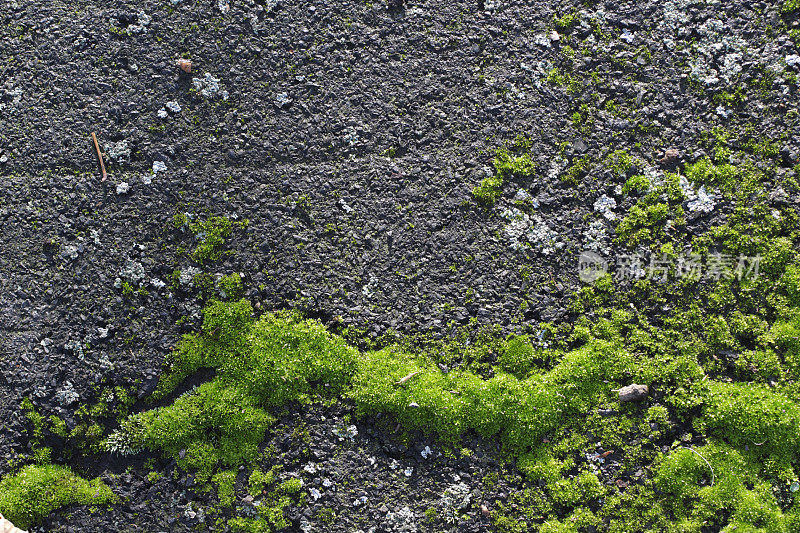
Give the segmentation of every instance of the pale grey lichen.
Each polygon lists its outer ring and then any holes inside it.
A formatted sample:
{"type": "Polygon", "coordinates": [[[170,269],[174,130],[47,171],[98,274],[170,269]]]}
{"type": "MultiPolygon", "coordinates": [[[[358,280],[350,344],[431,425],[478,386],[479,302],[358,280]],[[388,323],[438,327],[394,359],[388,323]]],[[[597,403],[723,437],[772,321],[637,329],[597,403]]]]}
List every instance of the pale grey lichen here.
{"type": "Polygon", "coordinates": [[[125,264],[125,265],[119,272],[119,277],[135,285],[139,285],[145,276],[145,269],[141,263],[128,259],[125,264]]]}
{"type": "Polygon", "coordinates": [[[620,40],[622,40],[629,44],[633,43],[635,39],[635,35],[632,33],[627,29],[626,28],[620,36],[620,40]]]}
{"type": "Polygon", "coordinates": [[[502,211],[501,216],[508,222],[504,231],[513,249],[523,249],[527,244],[547,255],[552,254],[555,250],[563,247],[564,243],[558,241],[558,234],[548,226],[539,215],[529,215],[512,206],[502,211]]]}
{"type": "Polygon", "coordinates": [[[725,85],[732,83],[737,75],[741,73],[747,43],[733,32],[719,19],[710,18],[695,29],[699,37],[694,43],[692,48],[695,55],[689,62],[690,76],[710,87],[721,83],[725,85]]]}
{"type": "Polygon", "coordinates": [[[127,27],[127,31],[132,34],[144,33],[152,20],[152,18],[143,11],[140,10],[137,16],[137,23],[127,27]]]}
{"type": "Polygon", "coordinates": [[[180,272],[179,278],[178,278],[180,286],[185,287],[192,287],[193,283],[194,277],[202,271],[196,267],[189,267],[180,272]]]}
{"type": "Polygon", "coordinates": [[[604,194],[593,203],[594,210],[599,213],[605,218],[610,221],[617,219],[616,214],[612,211],[617,205],[616,200],[604,194]]]}
{"type": "Polygon", "coordinates": [[[78,393],[74,389],[73,384],[69,381],[67,381],[62,388],[58,390],[55,394],[55,400],[63,407],[68,407],[72,405],[78,401],[80,397],[78,393]]]}
{"type": "Polygon", "coordinates": [[[78,360],[83,360],[85,356],[83,344],[77,340],[73,340],[68,342],[63,346],[65,350],[72,353],[76,356],[78,360]]]}
{"type": "Polygon", "coordinates": [[[380,283],[378,279],[372,274],[370,274],[368,282],[363,286],[361,291],[362,295],[368,298],[372,297],[376,291],[380,289],[380,283]]]}
{"type": "Polygon", "coordinates": [[[332,433],[339,438],[340,442],[346,439],[352,440],[358,435],[358,431],[356,425],[350,425],[346,427],[337,427],[332,430],[332,433]]]}
{"type": "Polygon", "coordinates": [[[686,199],[688,210],[693,213],[710,213],[715,208],[716,202],[716,194],[711,194],[706,191],[705,186],[702,186],[695,192],[694,188],[685,176],[681,176],[679,182],[680,187],[686,199]]]}
{"type": "Polygon", "coordinates": [[[451,485],[445,490],[442,496],[438,501],[438,505],[442,511],[442,516],[445,521],[452,524],[458,521],[458,512],[469,507],[472,500],[471,492],[469,486],[462,482],[458,482],[451,485]]]}
{"type": "Polygon", "coordinates": [[[279,107],[288,107],[292,102],[292,100],[286,92],[281,92],[276,95],[275,100],[275,104],[279,107]]]}
{"type": "Polygon", "coordinates": [[[407,505],[395,511],[391,511],[387,513],[384,523],[386,530],[390,532],[405,533],[416,533],[418,529],[413,511],[407,505]]]}
{"type": "Polygon", "coordinates": [[[131,151],[127,140],[124,139],[114,143],[106,143],[105,148],[105,152],[109,159],[118,163],[127,163],[130,161],[131,151]]]}
{"type": "Polygon", "coordinates": [[[60,256],[64,259],[69,261],[73,261],[78,258],[79,252],[79,247],[75,245],[66,245],[62,248],[60,256]]]}
{"type": "Polygon", "coordinates": [[[228,100],[228,91],[221,89],[220,80],[207,72],[204,76],[193,78],[193,88],[206,98],[214,98],[218,96],[224,100],[228,100]]]}
{"type": "Polygon", "coordinates": [[[595,220],[589,224],[589,226],[583,234],[583,249],[596,252],[602,256],[609,256],[611,252],[610,239],[605,223],[599,220],[595,220]]]}

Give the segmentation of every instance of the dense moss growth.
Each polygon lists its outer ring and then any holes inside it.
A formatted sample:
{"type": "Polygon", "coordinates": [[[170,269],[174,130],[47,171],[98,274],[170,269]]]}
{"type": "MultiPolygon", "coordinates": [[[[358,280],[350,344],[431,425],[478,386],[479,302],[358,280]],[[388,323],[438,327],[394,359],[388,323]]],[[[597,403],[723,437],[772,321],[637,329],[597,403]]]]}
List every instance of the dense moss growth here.
{"type": "Polygon", "coordinates": [[[524,136],[519,136],[511,143],[498,149],[492,161],[495,170],[494,174],[483,179],[477,187],[473,188],[472,193],[477,202],[485,206],[491,206],[498,200],[502,193],[502,189],[506,180],[510,178],[528,178],[536,172],[536,166],[529,153],[530,143],[524,136]]]}
{"type": "Polygon", "coordinates": [[[98,505],[112,503],[117,499],[108,487],[98,479],[88,481],[76,475],[68,468],[56,465],[29,465],[16,474],[4,478],[0,483],[0,513],[17,526],[23,529],[30,527],[54,510],[71,504],[88,505],[98,505]]]}
{"type": "MultiPolygon", "coordinates": [[[[623,494],[610,492],[591,471],[576,468],[573,452],[588,445],[582,434],[587,427],[606,432],[606,441],[631,431],[653,431],[651,427],[693,418],[720,443],[747,464],[746,474],[718,466],[716,448],[709,448],[696,465],[682,450],[664,456],[658,451],[649,455],[657,465],[653,481],[638,488],[669,517],[696,522],[708,514],[703,505],[714,506],[722,490],[702,491],[702,484],[679,481],[704,475],[699,465],[708,461],[718,473],[720,483],[735,484],[737,493],[725,495],[736,512],[730,516],[730,524],[759,523],[746,521],[753,506],[765,506],[781,524],[788,524],[794,515],[785,513],[763,490],[746,488],[780,478],[782,483],[796,478],[798,408],[794,399],[760,385],[709,382],[690,343],[680,342],[667,330],[640,329],[631,324],[632,314],[616,312],[611,318],[577,326],[574,336],[581,346],[566,353],[549,371],[529,371],[536,352],[525,337],[513,337],[505,342],[504,366],[518,375],[499,371],[486,379],[467,371],[442,372],[430,359],[404,351],[397,346],[360,353],[317,322],[289,313],[267,314],[256,320],[248,301],[215,302],[205,309],[202,333],[186,336],[172,355],[170,368],[159,386],[157,397],[170,393],[182,379],[203,366],[217,369],[216,378],[177,398],[173,404],[135,415],[124,421],[119,437],[132,448],[147,448],[171,455],[201,480],[212,480],[219,488],[221,503],[232,501],[226,470],[254,459],[272,421],[271,408],[319,396],[349,396],[359,414],[390,413],[408,429],[434,433],[453,444],[469,430],[487,438],[497,438],[520,460],[519,466],[529,479],[544,482],[548,503],[540,511],[556,513],[546,526],[556,531],[556,517],[603,497],[612,498],[609,510],[620,504],[623,494]],[[615,389],[632,381],[648,383],[671,393],[661,406],[653,406],[641,423],[627,417],[616,421],[618,428],[608,428],[600,419],[584,418],[598,406],[615,404],[615,389]],[[677,347],[669,352],[642,357],[649,350],[660,351],[669,343],[677,347]],[[547,445],[551,437],[559,445],[547,445]]],[[[277,515],[232,523],[236,528],[257,527],[267,531],[281,523],[277,515]]],[[[580,520],[590,523],[625,523],[625,519],[583,509],[580,520]]],[[[251,476],[251,485],[272,483],[272,475],[260,481],[251,476]]]]}
{"type": "MultiPolygon", "coordinates": [[[[794,206],[772,202],[767,191],[778,185],[796,193],[797,184],[790,172],[777,175],[737,154],[740,163],[732,164],[731,136],[718,132],[709,136],[712,155],[655,181],[635,173],[640,163],[626,152],[611,152],[602,160],[572,165],[601,165],[623,184],[622,192],[639,198],[617,227],[617,244],[677,261],[660,276],[603,277],[574,295],[571,324],[544,324],[524,335],[490,339],[457,348],[418,349],[411,343],[357,349],[316,322],[292,313],[269,313],[255,318],[249,301],[212,302],[205,310],[201,332],[185,336],[171,356],[153,399],[163,399],[197,369],[214,368],[215,377],[165,406],[129,417],[108,441],[110,448],[132,451],[141,448],[163,452],[216,488],[223,507],[235,501],[230,472],[241,464],[252,464],[279,408],[293,402],[345,398],[359,415],[388,414],[410,432],[433,434],[454,447],[469,432],[501,443],[506,457],[513,457],[525,489],[496,504],[491,520],[499,531],[645,530],[706,531],[796,531],[800,513],[798,500],[800,329],[800,226],[794,206]],[[698,216],[688,214],[688,190],[702,186],[727,207],[725,215],[699,231],[681,231],[698,216]],[[676,259],[693,257],[705,268],[725,254],[734,261],[712,276],[687,271],[676,259]],[[630,383],[647,384],[652,394],[641,404],[620,404],[616,390],[630,383]],[[743,256],[760,258],[759,270],[747,276],[735,264],[743,256]],[[598,468],[611,453],[620,469],[610,474],[598,468]]],[[[523,138],[497,155],[492,188],[498,195],[504,179],[520,180],[534,171],[523,138]]],[[[286,494],[275,488],[261,491],[275,514],[230,522],[242,530],[266,531],[280,527],[286,494]]],[[[278,487],[274,474],[254,472],[249,484],[278,487]]],[[[241,280],[226,279],[225,294],[233,298],[241,292],[241,280]]],[[[774,150],[759,150],[757,157],[773,157],[774,150]]]]}
{"type": "Polygon", "coordinates": [[[171,369],[160,382],[153,398],[160,398],[171,392],[187,376],[203,367],[215,368],[218,372],[214,379],[177,398],[171,405],[137,414],[124,421],[121,431],[111,438],[111,445],[133,450],[143,448],[162,451],[177,458],[182,467],[197,471],[199,478],[208,480],[217,468],[236,466],[256,457],[260,443],[274,419],[265,409],[304,399],[316,389],[332,395],[341,392],[354,372],[357,352],[340,338],[331,335],[317,322],[301,319],[295,314],[266,315],[256,322],[252,317],[252,307],[247,300],[228,303],[214,302],[205,309],[202,335],[186,335],[173,354],[171,369]]]}

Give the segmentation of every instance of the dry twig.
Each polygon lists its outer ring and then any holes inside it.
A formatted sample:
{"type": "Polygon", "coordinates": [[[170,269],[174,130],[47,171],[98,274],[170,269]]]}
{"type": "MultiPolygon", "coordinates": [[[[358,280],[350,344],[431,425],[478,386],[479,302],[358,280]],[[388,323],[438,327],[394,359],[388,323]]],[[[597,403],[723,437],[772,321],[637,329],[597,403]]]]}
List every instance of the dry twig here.
{"type": "Polygon", "coordinates": [[[107,173],[104,164],[101,151],[97,139],[95,132],[91,132],[91,136],[99,163],[102,174],[102,181],[105,181],[107,177],[107,173]]]}
{"type": "Polygon", "coordinates": [[[421,373],[421,371],[415,371],[405,376],[396,382],[395,385],[400,386],[404,384],[409,380],[415,376],[421,373]]]}

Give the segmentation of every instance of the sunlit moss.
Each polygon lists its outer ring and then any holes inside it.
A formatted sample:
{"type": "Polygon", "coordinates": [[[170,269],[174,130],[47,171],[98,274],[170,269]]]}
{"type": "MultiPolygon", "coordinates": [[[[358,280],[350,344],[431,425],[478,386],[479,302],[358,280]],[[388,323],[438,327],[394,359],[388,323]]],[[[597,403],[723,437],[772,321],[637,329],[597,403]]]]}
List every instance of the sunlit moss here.
{"type": "Polygon", "coordinates": [[[31,527],[54,510],[71,504],[88,505],[98,505],[112,503],[117,499],[108,487],[98,479],[88,481],[73,473],[69,468],[57,465],[29,465],[16,474],[5,477],[0,482],[0,513],[17,526],[26,529],[31,527]]]}

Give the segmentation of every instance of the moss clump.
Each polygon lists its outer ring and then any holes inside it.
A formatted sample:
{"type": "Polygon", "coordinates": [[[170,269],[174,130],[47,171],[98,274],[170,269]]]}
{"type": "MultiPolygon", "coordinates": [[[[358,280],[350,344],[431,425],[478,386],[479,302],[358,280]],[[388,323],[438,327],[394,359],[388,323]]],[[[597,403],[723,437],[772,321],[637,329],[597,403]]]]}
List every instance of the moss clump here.
{"type": "Polygon", "coordinates": [[[772,485],[760,479],[757,464],[735,449],[723,443],[713,442],[698,449],[690,448],[681,448],[664,457],[657,469],[654,481],[655,487],[664,494],[660,506],[681,531],[721,530],[730,531],[753,531],[756,527],[760,531],[795,531],[791,524],[797,525],[797,513],[784,514],[773,492],[772,485]]]}
{"type": "Polygon", "coordinates": [[[576,10],[573,10],[560,16],[554,15],[554,22],[556,27],[561,30],[564,31],[570,30],[576,23],[579,19],[580,15],[576,10]]]}
{"type": "MultiPolygon", "coordinates": [[[[666,237],[668,229],[685,224],[684,213],[681,203],[684,199],[679,183],[679,177],[675,174],[668,174],[664,183],[660,186],[653,188],[633,206],[625,217],[616,227],[617,240],[633,247],[640,245],[662,240],[666,237]]],[[[626,183],[628,190],[641,187],[646,183],[646,178],[644,183],[639,180],[626,183]]]]}
{"type": "Polygon", "coordinates": [[[202,367],[217,368],[217,377],[178,398],[173,404],[134,415],[124,422],[119,434],[129,450],[144,448],[161,451],[176,458],[182,467],[199,472],[198,476],[207,481],[217,467],[233,467],[255,458],[260,443],[274,419],[265,409],[303,399],[316,388],[334,394],[341,391],[348,382],[355,366],[356,350],[346,345],[343,339],[331,335],[318,322],[301,319],[295,314],[266,315],[259,320],[254,320],[249,302],[243,300],[229,303],[214,302],[204,310],[203,335],[186,335],[170,359],[172,367],[158,387],[156,397],[161,398],[173,390],[184,378],[202,367]]]}
{"type": "Polygon", "coordinates": [[[541,357],[533,346],[527,335],[513,336],[506,342],[502,352],[498,359],[498,367],[503,371],[513,375],[519,378],[526,378],[534,369],[541,357]]]}
{"type": "Polygon", "coordinates": [[[622,193],[628,195],[632,193],[641,194],[648,192],[651,186],[650,182],[644,175],[639,174],[629,177],[623,186],[622,193]]]}
{"type": "Polygon", "coordinates": [[[230,300],[238,300],[243,295],[243,285],[241,277],[238,273],[234,273],[227,276],[222,277],[219,282],[219,291],[223,299],[230,300]]]}
{"type": "Polygon", "coordinates": [[[503,178],[497,175],[493,175],[485,178],[481,181],[479,185],[472,189],[472,194],[477,202],[485,206],[490,206],[495,203],[502,193],[503,178]]]}
{"type": "Polygon", "coordinates": [[[173,218],[174,225],[178,229],[188,228],[195,238],[196,246],[190,254],[191,259],[201,265],[218,260],[223,256],[224,252],[223,248],[227,238],[229,238],[233,228],[245,228],[249,221],[234,222],[223,216],[212,216],[202,220],[196,220],[184,213],[177,213],[173,218]]]}
{"type": "MultiPolygon", "coordinates": [[[[183,396],[155,415],[148,411],[123,423],[127,438],[172,455],[182,448],[193,457],[180,463],[207,476],[252,457],[270,422],[270,409],[323,394],[347,395],[354,403],[358,414],[389,413],[408,430],[434,433],[454,444],[468,431],[497,440],[518,459],[519,469],[533,485],[498,507],[492,521],[503,531],[524,531],[536,525],[556,531],[578,524],[607,531],[668,530],[674,522],[684,531],[728,528],[791,531],[797,529],[790,488],[797,477],[798,436],[797,373],[800,294],[800,265],[795,258],[799,238],[797,214],[782,207],[778,217],[763,200],[764,177],[745,167],[731,168],[708,161],[688,169],[696,181],[718,187],[736,207],[723,224],[693,238],[671,231],[680,220],[683,195],[674,173],[640,199],[639,210],[666,205],[666,219],[627,218],[629,237],[644,229],[652,248],[671,256],[689,244],[702,255],[718,249],[730,254],[762,255],[761,275],[755,279],[718,278],[656,282],[642,279],[621,288],[608,275],[580,291],[573,307],[576,317],[570,333],[545,350],[525,336],[498,339],[462,350],[459,369],[443,372],[437,364],[451,356],[406,345],[359,352],[315,322],[289,314],[271,314],[255,319],[248,301],[214,303],[206,308],[201,334],[185,336],[157,393],[164,395],[201,366],[218,370],[214,380],[183,396]],[[608,450],[619,449],[620,472],[643,471],[623,492],[596,476],[600,442],[608,450]],[[617,404],[614,388],[633,382],[648,384],[658,394],[637,405],[617,404]],[[264,423],[240,421],[254,432],[236,433],[220,421],[236,404],[264,423]],[[161,435],[171,424],[188,428],[175,443],[161,435]],[[724,467],[721,457],[741,458],[745,467],[724,467]],[[745,195],[731,186],[736,176],[746,177],[745,195]],[[687,452],[677,440],[707,443],[687,452]],[[661,453],[673,441],[673,453],[661,453]],[[733,378],[750,383],[725,383],[733,378]]],[[[281,522],[278,513],[272,523],[268,517],[240,527],[269,528],[281,522]]],[[[262,487],[274,484],[274,478],[260,482],[262,487]]]]}
{"type": "Polygon", "coordinates": [[[217,486],[217,491],[219,503],[222,507],[232,507],[234,504],[235,492],[236,470],[223,470],[214,475],[212,480],[217,486]]]}
{"type": "Polygon", "coordinates": [[[763,454],[771,455],[785,462],[790,462],[800,456],[800,405],[795,401],[759,384],[710,383],[710,396],[704,409],[704,420],[713,431],[735,446],[742,448],[746,447],[763,454]]]}
{"type": "Polygon", "coordinates": [[[392,348],[370,353],[360,360],[350,393],[361,414],[391,413],[407,428],[436,433],[446,439],[453,441],[470,429],[486,437],[498,436],[507,447],[518,452],[526,450],[544,435],[568,422],[571,416],[595,403],[612,388],[609,384],[622,378],[624,373],[633,371],[632,359],[620,347],[604,341],[597,341],[567,354],[558,366],[546,374],[532,376],[523,380],[502,372],[487,380],[467,372],[442,373],[436,366],[392,348]],[[401,378],[415,372],[420,372],[402,386],[395,385],[401,378]]]}
{"type": "Polygon", "coordinates": [[[785,14],[791,14],[800,11],[800,0],[784,0],[784,1],[781,7],[781,12],[785,14]]]}
{"type": "Polygon", "coordinates": [[[480,203],[488,206],[493,205],[502,193],[502,187],[506,178],[513,177],[528,177],[534,174],[536,170],[536,166],[527,151],[530,147],[529,142],[520,136],[511,147],[502,147],[498,149],[495,157],[492,162],[496,173],[483,179],[479,185],[472,190],[473,197],[480,203]]]}
{"type": "Polygon", "coordinates": [[[587,175],[590,170],[594,167],[595,163],[590,156],[586,156],[577,159],[559,178],[562,181],[573,185],[577,185],[579,179],[587,175]]]}
{"type": "Polygon", "coordinates": [[[210,217],[204,221],[193,223],[190,227],[199,243],[191,255],[192,259],[201,264],[212,261],[218,260],[222,254],[222,247],[229,236],[231,231],[231,222],[228,218],[222,217],[210,217]]]}
{"type": "Polygon", "coordinates": [[[0,513],[17,526],[24,529],[31,527],[54,510],[71,504],[88,505],[98,505],[112,503],[116,498],[109,487],[100,481],[99,478],[89,481],[76,475],[68,468],[57,465],[29,465],[16,474],[5,477],[0,483],[0,513]]]}

